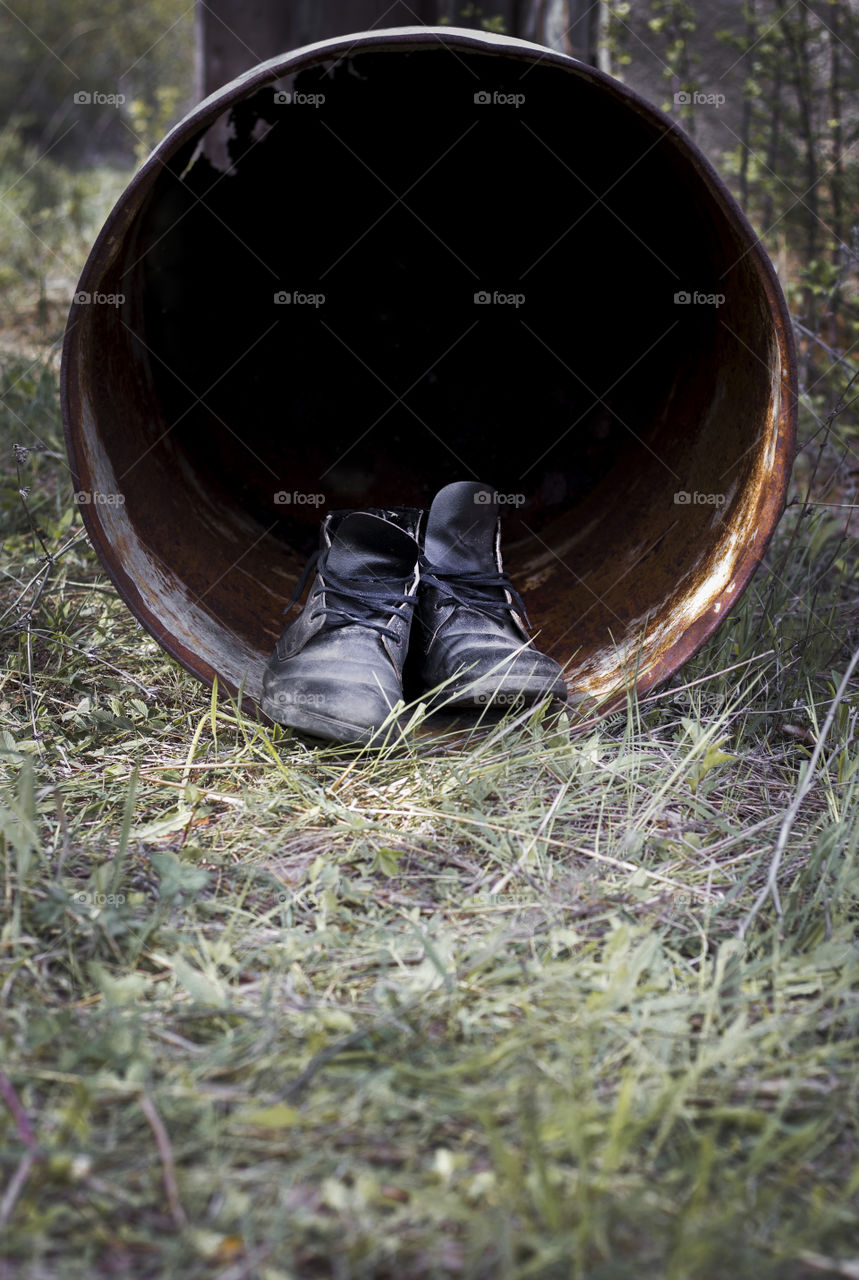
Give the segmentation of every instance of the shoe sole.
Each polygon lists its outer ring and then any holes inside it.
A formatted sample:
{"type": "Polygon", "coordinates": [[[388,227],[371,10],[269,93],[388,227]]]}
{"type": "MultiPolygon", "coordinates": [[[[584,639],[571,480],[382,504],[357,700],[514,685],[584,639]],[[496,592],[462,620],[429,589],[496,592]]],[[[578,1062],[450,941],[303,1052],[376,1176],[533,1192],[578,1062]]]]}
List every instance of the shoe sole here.
{"type": "MultiPolygon", "coordinates": [[[[347,745],[352,744],[368,744],[379,735],[381,726],[370,728],[312,713],[297,707],[283,706],[263,695],[260,704],[261,709],[271,720],[284,726],[296,729],[329,742],[347,745]]],[[[393,724],[387,728],[397,728],[393,724]]]]}

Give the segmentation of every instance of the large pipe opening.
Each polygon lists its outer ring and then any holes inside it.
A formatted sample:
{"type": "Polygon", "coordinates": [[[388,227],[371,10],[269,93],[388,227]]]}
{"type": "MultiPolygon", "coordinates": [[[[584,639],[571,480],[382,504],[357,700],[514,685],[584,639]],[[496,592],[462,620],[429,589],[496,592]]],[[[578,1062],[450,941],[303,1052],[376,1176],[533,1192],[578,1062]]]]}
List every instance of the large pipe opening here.
{"type": "Polygon", "coordinates": [[[131,184],[94,249],[78,287],[94,295],[123,295],[124,303],[76,305],[70,318],[62,375],[66,428],[78,489],[124,495],[123,504],[95,500],[83,508],[90,532],[124,598],[158,639],[195,673],[256,697],[285,603],[328,509],[393,503],[427,506],[440,486],[463,477],[490,481],[504,498],[504,563],[523,593],[542,648],[568,666],[571,691],[599,695],[623,685],[635,664],[642,689],[672,674],[722,620],[758,562],[783,506],[793,447],[792,349],[784,302],[769,263],[729,195],[692,144],[659,113],[594,69],[523,42],[442,28],[388,31],[326,42],[259,68],[199,108],[170,135],[131,184]]]}

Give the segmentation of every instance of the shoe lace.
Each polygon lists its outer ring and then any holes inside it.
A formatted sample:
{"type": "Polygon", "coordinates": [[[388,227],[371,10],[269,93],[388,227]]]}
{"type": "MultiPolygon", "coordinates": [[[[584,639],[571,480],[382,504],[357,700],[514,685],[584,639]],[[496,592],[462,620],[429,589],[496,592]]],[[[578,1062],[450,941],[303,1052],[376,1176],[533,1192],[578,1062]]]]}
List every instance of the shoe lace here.
{"type": "MultiPolygon", "coordinates": [[[[335,627],[356,624],[375,630],[399,643],[401,638],[397,632],[379,621],[376,615],[407,612],[414,609],[416,596],[404,596],[404,588],[412,582],[412,575],[400,578],[378,578],[361,580],[341,577],[327,567],[327,550],[313,552],[304,569],[283,612],[287,615],[301,596],[312,571],[316,569],[324,581],[325,605],[315,609],[309,614],[310,619],[323,612],[330,627],[335,627]],[[337,597],[343,604],[333,604],[332,597],[337,597]]],[[[311,594],[308,605],[318,597],[311,594]]]]}
{"type": "Polygon", "coordinates": [[[507,616],[515,610],[521,615],[529,629],[531,625],[520,594],[513,586],[508,576],[501,571],[485,572],[444,571],[430,563],[424,556],[420,558],[420,584],[434,588],[441,593],[440,603],[451,601],[480,612],[499,621],[507,621],[507,616]],[[508,593],[512,598],[512,603],[505,599],[499,600],[497,594],[499,589],[508,593]]]}

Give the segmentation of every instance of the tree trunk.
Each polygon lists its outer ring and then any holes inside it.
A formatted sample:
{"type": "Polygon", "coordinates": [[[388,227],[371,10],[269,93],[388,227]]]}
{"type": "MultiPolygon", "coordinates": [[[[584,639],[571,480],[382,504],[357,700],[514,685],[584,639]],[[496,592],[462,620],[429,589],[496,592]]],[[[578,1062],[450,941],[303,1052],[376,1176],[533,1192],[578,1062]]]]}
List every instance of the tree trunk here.
{"type": "MultiPolygon", "coordinates": [[[[817,151],[818,143],[814,123],[814,102],[815,92],[809,53],[810,33],[808,11],[802,6],[797,16],[784,21],[784,29],[792,55],[792,80],[797,102],[799,130],[803,145],[805,164],[805,190],[801,193],[806,231],[805,241],[806,266],[814,260],[818,241],[819,173],[817,151]]],[[[813,299],[810,288],[806,294],[806,307],[810,308],[813,299]]]]}
{"type": "Polygon", "coordinates": [[[462,17],[463,0],[377,0],[209,0],[197,3],[196,20],[197,91],[201,99],[259,62],[311,42],[370,29],[412,25],[446,24],[479,27],[500,19],[497,29],[562,51],[593,65],[597,65],[601,3],[590,0],[483,0],[475,17],[462,17]]]}
{"type": "Polygon", "coordinates": [[[834,261],[840,265],[845,229],[843,210],[844,206],[843,111],[840,55],[842,46],[849,49],[849,45],[842,40],[840,7],[834,0],[830,0],[829,25],[830,68],[829,109],[831,136],[831,162],[830,187],[832,210],[832,225],[835,236],[835,242],[832,247],[834,261]]]}
{"type": "Polygon", "coordinates": [[[598,65],[599,26],[602,5],[591,0],[521,0],[521,3],[508,6],[513,9],[512,23],[504,28],[508,33],[559,50],[590,64],[598,65]]]}
{"type": "MultiPolygon", "coordinates": [[[[766,235],[774,224],[774,187],[781,143],[781,130],[783,107],[783,68],[784,56],[780,46],[775,50],[771,92],[769,99],[770,111],[766,150],[765,174],[761,184],[763,195],[761,215],[762,234],[766,235]]],[[[783,18],[783,3],[779,0],[778,9],[779,19],[783,18]]]]}
{"type": "MultiPolygon", "coordinates": [[[[747,211],[749,206],[749,192],[748,175],[752,125],[753,99],[746,82],[743,92],[743,103],[740,132],[740,157],[739,190],[741,208],[747,211]]],[[[747,48],[752,48],[755,40],[756,18],[753,0],[748,0],[745,18],[745,40],[747,48]]]]}

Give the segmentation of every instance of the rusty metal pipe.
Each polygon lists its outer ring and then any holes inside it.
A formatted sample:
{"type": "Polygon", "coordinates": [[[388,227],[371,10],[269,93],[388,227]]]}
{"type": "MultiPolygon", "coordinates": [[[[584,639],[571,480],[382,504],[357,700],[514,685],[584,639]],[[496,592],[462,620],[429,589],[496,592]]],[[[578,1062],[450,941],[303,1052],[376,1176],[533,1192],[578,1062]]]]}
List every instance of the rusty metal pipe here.
{"type": "Polygon", "coordinates": [[[521,589],[544,648],[568,666],[570,689],[586,698],[617,692],[633,677],[642,692],[676,672],[729,614],[761,558],[784,505],[795,436],[795,361],[788,312],[774,270],[739,208],[706,159],[679,128],[629,89],[592,67],[528,42],[471,30],[419,27],[366,32],[310,45],[261,64],[202,103],[168,134],[131,181],[92,248],[66,328],[61,400],[68,450],[88,532],[120,595],[156,640],[198,678],[257,699],[264,664],[282,624],[281,611],[328,509],[367,504],[427,505],[438,487],[458,477],[489,480],[506,499],[505,565],[521,589]]]}

